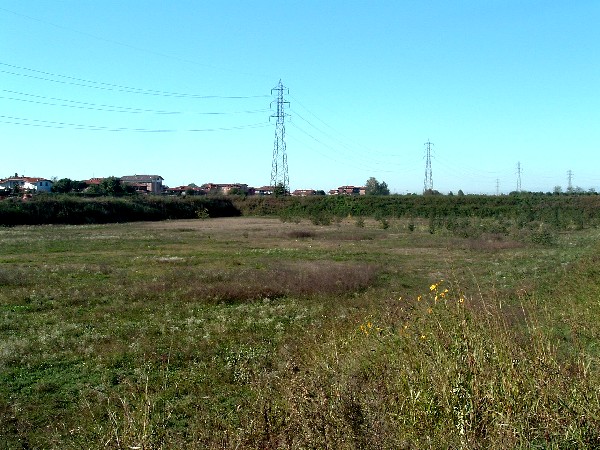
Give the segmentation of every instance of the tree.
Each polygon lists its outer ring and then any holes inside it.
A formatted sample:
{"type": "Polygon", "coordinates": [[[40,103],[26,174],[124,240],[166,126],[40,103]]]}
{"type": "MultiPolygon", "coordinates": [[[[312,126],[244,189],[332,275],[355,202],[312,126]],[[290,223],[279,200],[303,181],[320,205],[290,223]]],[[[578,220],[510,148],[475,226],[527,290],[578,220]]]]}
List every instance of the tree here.
{"type": "Polygon", "coordinates": [[[283,183],[279,183],[273,188],[273,193],[275,197],[282,197],[290,194],[289,193],[289,192],[285,187],[283,183]]]}
{"type": "Polygon", "coordinates": [[[117,177],[112,176],[101,180],[100,187],[104,195],[111,196],[120,196],[124,194],[125,190],[120,181],[117,177]]]}
{"type": "Polygon", "coordinates": [[[370,177],[367,181],[365,187],[365,195],[389,195],[390,193],[389,189],[386,183],[382,181],[381,183],[374,177],[370,177]]]}
{"type": "Polygon", "coordinates": [[[98,185],[93,185],[88,188],[88,193],[109,196],[122,196],[126,194],[134,194],[136,189],[132,186],[122,184],[119,178],[112,176],[102,180],[102,182],[98,185]]]}
{"type": "Polygon", "coordinates": [[[247,194],[247,192],[243,189],[239,187],[234,187],[230,189],[228,193],[230,195],[241,196],[245,197],[247,194]]]}
{"type": "Polygon", "coordinates": [[[72,191],[74,182],[71,179],[67,178],[62,178],[62,179],[55,181],[53,185],[52,186],[52,192],[57,193],[68,193],[72,191]]]}

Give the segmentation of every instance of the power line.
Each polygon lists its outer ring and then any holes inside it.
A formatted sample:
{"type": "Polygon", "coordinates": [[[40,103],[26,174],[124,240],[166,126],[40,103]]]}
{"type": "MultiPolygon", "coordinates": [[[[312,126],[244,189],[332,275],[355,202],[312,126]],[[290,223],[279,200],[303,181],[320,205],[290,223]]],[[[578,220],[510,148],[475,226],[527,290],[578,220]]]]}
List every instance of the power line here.
{"type": "Polygon", "coordinates": [[[239,96],[206,95],[177,92],[172,92],[152,89],[140,88],[90,80],[38,70],[6,63],[0,61],[0,65],[20,70],[24,70],[43,75],[45,77],[28,74],[13,72],[6,70],[0,70],[0,73],[5,73],[11,75],[25,77],[33,79],[88,88],[121,92],[143,95],[184,98],[205,99],[243,99],[262,98],[269,97],[265,95],[239,96]],[[48,78],[47,76],[61,78],[65,80],[59,80],[48,78]]]}
{"type": "Polygon", "coordinates": [[[70,129],[92,131],[125,132],[154,133],[196,132],[232,131],[253,128],[259,128],[269,126],[268,122],[259,123],[229,127],[221,127],[198,129],[186,129],[182,130],[174,129],[156,129],[140,128],[114,127],[95,125],[81,124],[34,119],[23,118],[10,116],[0,115],[0,123],[37,127],[60,129],[70,129]]]}
{"type": "MultiPolygon", "coordinates": [[[[141,114],[174,115],[190,114],[216,117],[237,114],[245,114],[264,113],[268,109],[244,109],[240,108],[234,111],[188,111],[146,108],[130,106],[120,106],[113,104],[96,103],[41,95],[18,90],[2,89],[0,91],[10,95],[0,96],[1,99],[53,108],[67,108],[88,111],[97,111],[115,113],[141,114]]],[[[131,126],[121,123],[112,125],[82,122],[71,120],[47,120],[43,117],[39,118],[27,117],[16,114],[5,114],[0,116],[1,122],[5,124],[52,129],[68,129],[94,131],[149,133],[202,132],[237,130],[267,126],[266,122],[229,126],[223,124],[201,128],[184,128],[166,124],[155,127],[147,127],[142,124],[131,126]]],[[[95,89],[110,90],[128,93],[177,98],[185,98],[193,100],[204,99],[245,99],[264,98],[266,95],[244,96],[200,95],[181,92],[171,92],[163,90],[153,90],[77,78],[0,62],[0,65],[24,71],[30,71],[36,74],[18,73],[0,69],[0,73],[7,73],[15,75],[95,89]],[[47,77],[55,77],[60,79],[51,79],[47,77]]]]}
{"type": "Polygon", "coordinates": [[[349,138],[326,122],[311,111],[292,95],[290,97],[312,116],[324,125],[329,129],[338,134],[343,138],[353,143],[349,144],[343,140],[321,129],[302,116],[296,111],[293,112],[293,116],[297,116],[315,129],[339,143],[347,149],[356,153],[360,153],[369,152],[370,155],[376,153],[382,156],[393,157],[393,158],[398,157],[401,155],[385,153],[362,146],[356,147],[356,142],[353,142],[353,139],[349,138]]]}
{"type": "Polygon", "coordinates": [[[29,97],[38,99],[51,100],[47,101],[34,100],[12,97],[0,96],[0,98],[9,100],[41,105],[46,106],[51,106],[72,108],[88,110],[110,112],[138,114],[143,113],[149,113],[163,115],[194,114],[201,115],[219,115],[265,113],[269,109],[261,109],[240,111],[224,112],[192,112],[176,111],[160,110],[140,108],[102,104],[98,104],[73,100],[50,97],[2,89],[0,91],[29,97]],[[63,104],[53,103],[50,101],[63,102],[63,104]]]}
{"type": "Polygon", "coordinates": [[[248,76],[259,76],[264,79],[268,76],[264,74],[252,73],[235,69],[220,67],[213,65],[199,62],[195,60],[187,58],[184,58],[148,49],[96,35],[88,32],[75,29],[44,20],[28,15],[0,7],[0,11],[3,11],[18,16],[63,30],[92,38],[101,41],[115,45],[125,47],[133,50],[187,63],[217,70],[222,72],[235,73],[248,76]]]}
{"type": "MultiPolygon", "coordinates": [[[[328,143],[321,140],[295,123],[296,122],[291,121],[290,124],[292,128],[299,131],[310,138],[316,143],[330,150],[335,154],[347,156],[346,153],[328,143]]],[[[374,160],[373,158],[365,157],[360,154],[352,158],[362,161],[360,168],[372,170],[376,170],[382,173],[381,169],[371,169],[369,165],[385,165],[386,167],[393,166],[400,166],[403,164],[397,163],[391,163],[387,161],[381,162],[383,161],[374,160]]],[[[393,172],[390,170],[384,170],[383,172],[393,172]]],[[[345,160],[346,161],[350,158],[346,157],[345,160]]],[[[348,166],[352,166],[351,164],[347,164],[348,166]]]]}
{"type": "MultiPolygon", "coordinates": [[[[394,170],[384,170],[379,168],[375,168],[364,164],[357,165],[350,163],[348,158],[339,159],[332,156],[332,154],[344,156],[337,149],[321,141],[292,122],[291,121],[291,126],[307,136],[322,146],[333,152],[325,153],[321,152],[314,148],[308,145],[300,139],[294,137],[294,135],[286,132],[286,136],[291,139],[296,141],[305,147],[312,150],[318,154],[327,158],[339,164],[356,169],[366,169],[380,173],[398,173],[394,170]]],[[[377,164],[377,162],[372,161],[368,161],[369,163],[373,163],[377,164]]]]}

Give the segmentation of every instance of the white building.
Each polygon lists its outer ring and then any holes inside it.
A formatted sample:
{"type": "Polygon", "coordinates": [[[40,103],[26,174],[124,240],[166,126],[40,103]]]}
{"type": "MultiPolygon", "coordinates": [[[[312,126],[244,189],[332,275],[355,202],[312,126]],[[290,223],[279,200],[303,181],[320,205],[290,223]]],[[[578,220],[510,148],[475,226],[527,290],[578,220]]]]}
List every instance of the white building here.
{"type": "Polygon", "coordinates": [[[0,180],[0,190],[12,190],[16,187],[22,190],[26,191],[47,192],[51,192],[53,181],[44,178],[20,176],[16,175],[0,180]]]}

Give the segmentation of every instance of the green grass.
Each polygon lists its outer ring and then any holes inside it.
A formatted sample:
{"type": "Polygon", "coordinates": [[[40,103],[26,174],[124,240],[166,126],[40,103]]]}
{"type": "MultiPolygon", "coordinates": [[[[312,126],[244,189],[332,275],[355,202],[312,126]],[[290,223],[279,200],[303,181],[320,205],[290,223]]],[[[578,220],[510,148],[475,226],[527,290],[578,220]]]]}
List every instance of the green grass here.
{"type": "Polygon", "coordinates": [[[274,219],[235,218],[147,223],[71,226],[13,227],[0,231],[0,448],[476,448],[597,448],[600,444],[599,312],[598,229],[552,232],[550,240],[535,240],[521,228],[505,227],[504,232],[465,234],[438,228],[432,231],[427,220],[364,220],[358,227],[354,218],[323,226],[309,222],[283,223],[274,219]]]}

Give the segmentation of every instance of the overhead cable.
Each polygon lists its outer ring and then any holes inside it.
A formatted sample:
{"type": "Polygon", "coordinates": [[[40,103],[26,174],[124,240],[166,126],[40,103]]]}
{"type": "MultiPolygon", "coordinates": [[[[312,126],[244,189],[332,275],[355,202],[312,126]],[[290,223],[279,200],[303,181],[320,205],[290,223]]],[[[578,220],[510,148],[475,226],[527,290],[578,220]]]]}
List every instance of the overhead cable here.
{"type": "Polygon", "coordinates": [[[71,129],[93,131],[126,132],[157,133],[194,132],[203,132],[228,131],[255,128],[259,128],[269,126],[268,122],[259,123],[229,127],[221,127],[198,129],[186,129],[182,130],[174,129],[156,129],[140,128],[114,127],[95,125],[80,124],[63,122],[52,121],[37,119],[30,119],[10,116],[0,115],[0,122],[8,124],[59,129],[71,129]]]}
{"type": "Polygon", "coordinates": [[[8,71],[10,70],[0,70],[1,73],[5,73],[10,75],[19,76],[51,82],[71,85],[89,88],[129,93],[143,95],[183,98],[206,99],[244,99],[261,98],[270,97],[266,95],[238,96],[205,95],[189,93],[173,92],[158,90],[133,87],[109,83],[83,79],[75,77],[57,74],[53,73],[5,63],[0,61],[0,65],[8,67],[12,69],[24,70],[43,75],[45,76],[40,76],[8,71]],[[48,78],[47,76],[61,78],[65,80],[59,80],[48,78]]]}

